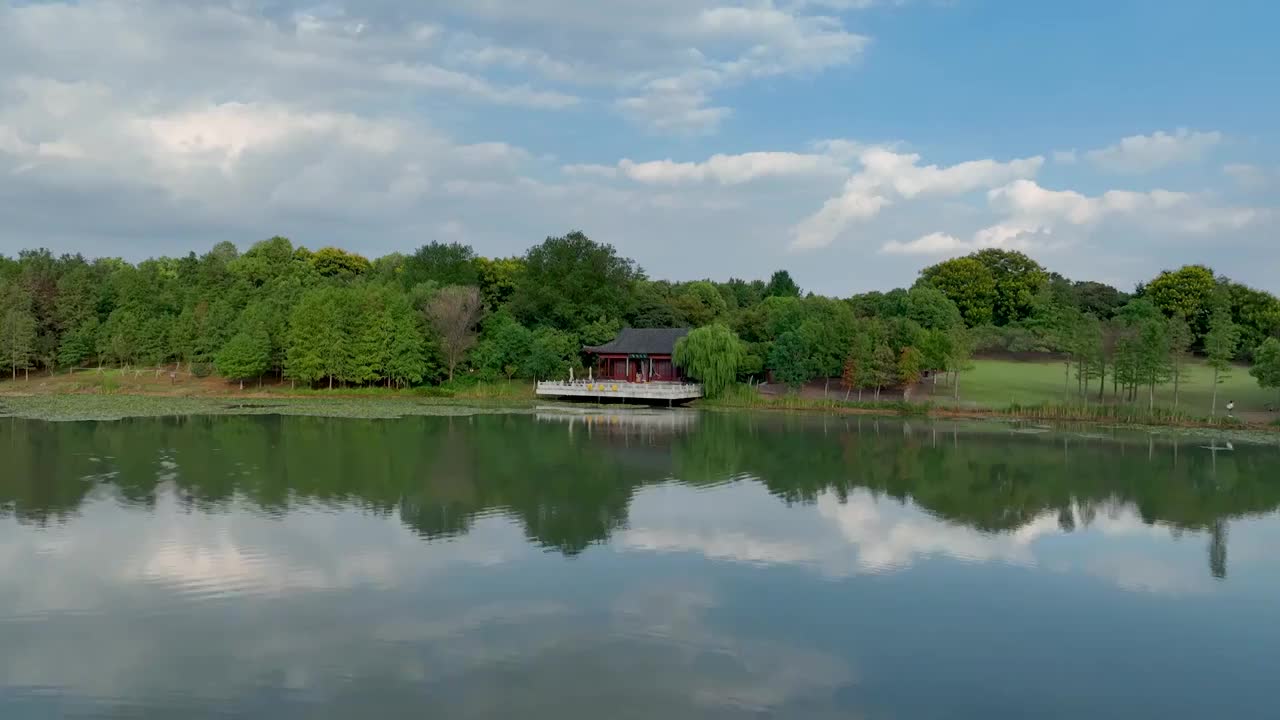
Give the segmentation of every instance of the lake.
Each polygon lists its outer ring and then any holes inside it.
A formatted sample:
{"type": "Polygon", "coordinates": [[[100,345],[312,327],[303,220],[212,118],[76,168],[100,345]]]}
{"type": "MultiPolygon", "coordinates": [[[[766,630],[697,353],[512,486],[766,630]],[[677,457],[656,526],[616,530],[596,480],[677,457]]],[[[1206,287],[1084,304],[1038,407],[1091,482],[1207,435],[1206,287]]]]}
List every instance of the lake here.
{"type": "Polygon", "coordinates": [[[1275,718],[1280,648],[1280,449],[1100,428],[1050,432],[1040,427],[806,416],[663,412],[629,416],[499,415],[362,420],[267,416],[173,418],[57,423],[0,418],[0,718],[709,718],[1275,718]]]}

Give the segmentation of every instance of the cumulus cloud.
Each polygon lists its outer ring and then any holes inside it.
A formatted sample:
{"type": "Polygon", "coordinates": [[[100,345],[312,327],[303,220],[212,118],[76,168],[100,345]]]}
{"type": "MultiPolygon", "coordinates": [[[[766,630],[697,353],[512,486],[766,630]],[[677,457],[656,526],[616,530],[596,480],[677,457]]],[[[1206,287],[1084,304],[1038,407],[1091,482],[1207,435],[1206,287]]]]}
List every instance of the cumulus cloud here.
{"type": "Polygon", "coordinates": [[[920,155],[898,153],[882,147],[869,147],[857,155],[863,169],[849,178],[841,194],[826,201],[818,212],[793,227],[791,245],[793,249],[814,249],[828,246],[852,223],[873,218],[885,207],[900,199],[910,200],[921,196],[955,196],[1005,183],[1014,178],[1033,176],[1043,164],[1043,157],[1038,156],[1001,162],[990,159],[969,161],[946,167],[935,165],[920,166],[920,155]]]}
{"type": "Polygon", "coordinates": [[[1234,163],[1223,166],[1223,173],[1237,183],[1244,190],[1257,190],[1267,187],[1270,183],[1270,178],[1265,170],[1255,165],[1240,163],[1234,163]]]}
{"type": "MultiPolygon", "coordinates": [[[[1082,150],[1073,187],[1027,184],[1045,172],[1043,158],[976,155],[964,162],[940,163],[896,145],[843,138],[788,137],[783,145],[703,139],[734,120],[734,96],[800,79],[821,84],[823,72],[856,64],[872,42],[851,29],[855,15],[831,16],[841,2],[724,3],[717,0],[547,0],[537,3],[502,0],[342,3],[86,0],[0,6],[0,213],[0,253],[40,244],[57,251],[118,254],[132,259],[284,234],[310,246],[335,243],[366,254],[403,251],[434,239],[461,239],[486,254],[518,254],[539,238],[576,227],[613,244],[658,277],[761,276],[785,265],[813,290],[837,294],[910,282],[920,256],[993,246],[1034,250],[1093,241],[1184,262],[1202,261],[1205,236],[1240,250],[1218,259],[1219,270],[1266,288],[1275,287],[1269,240],[1277,213],[1259,203],[1258,176],[1275,177],[1271,167],[1232,165],[1186,192],[1156,176],[1166,195],[1147,186],[1109,193],[1087,174],[1097,166],[1082,150]],[[789,253],[803,248],[829,248],[823,253],[789,253]],[[1231,195],[1250,190],[1251,205],[1231,195]]],[[[1218,134],[1177,131],[1118,142],[1106,157],[1165,157],[1167,146],[1202,146],[1218,134]]],[[[1088,277],[1094,268],[1064,254],[1055,269],[1088,277]]],[[[1070,147],[1059,138],[1045,137],[1042,148],[1070,147]]]]}
{"type": "Polygon", "coordinates": [[[1171,133],[1158,131],[1150,135],[1136,135],[1123,138],[1116,144],[1087,152],[1086,158],[1096,166],[1110,172],[1135,174],[1149,172],[1177,164],[1198,160],[1210,149],[1219,144],[1224,137],[1218,131],[1202,132],[1181,128],[1171,133]]]}
{"type": "Polygon", "coordinates": [[[755,152],[735,155],[716,154],[704,162],[675,162],[671,160],[640,162],[624,159],[618,163],[618,171],[623,175],[638,182],[655,185],[706,182],[716,182],[723,185],[736,185],[767,177],[827,174],[842,172],[840,166],[829,156],[783,152],[755,152]]]}

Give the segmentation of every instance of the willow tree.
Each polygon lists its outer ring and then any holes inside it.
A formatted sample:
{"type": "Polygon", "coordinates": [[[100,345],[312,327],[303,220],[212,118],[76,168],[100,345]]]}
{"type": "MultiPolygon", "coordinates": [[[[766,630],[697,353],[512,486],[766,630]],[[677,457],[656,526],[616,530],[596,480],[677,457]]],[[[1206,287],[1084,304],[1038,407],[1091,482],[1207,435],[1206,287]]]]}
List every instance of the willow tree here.
{"type": "Polygon", "coordinates": [[[706,397],[715,397],[721,394],[735,379],[744,354],[743,344],[735,333],[724,324],[718,323],[695,329],[675,344],[673,359],[689,375],[702,383],[706,397]]]}

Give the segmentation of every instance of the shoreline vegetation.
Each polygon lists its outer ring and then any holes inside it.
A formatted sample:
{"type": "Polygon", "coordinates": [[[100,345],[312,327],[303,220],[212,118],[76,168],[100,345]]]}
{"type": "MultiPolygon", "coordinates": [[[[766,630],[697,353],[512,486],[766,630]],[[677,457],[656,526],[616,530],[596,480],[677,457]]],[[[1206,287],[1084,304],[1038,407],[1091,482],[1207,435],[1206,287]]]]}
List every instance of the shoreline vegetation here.
{"type": "Polygon", "coordinates": [[[159,396],[175,398],[406,398],[425,406],[532,406],[534,381],[589,375],[591,358],[582,350],[615,338],[622,328],[690,328],[674,348],[675,363],[707,391],[699,406],[978,416],[1190,425],[1271,425],[1280,406],[1280,299],[1195,265],[1160,272],[1128,293],[1102,283],[1067,279],[1019,252],[990,248],[923,268],[911,287],[834,296],[804,292],[785,269],[763,279],[669,281],[653,278],[612,246],[573,232],[535,244],[519,257],[488,258],[463,243],[428,243],[411,254],[394,253],[371,260],[337,247],[310,250],[279,236],[243,250],[225,241],[204,254],[130,261],[28,250],[0,262],[0,394],[47,396],[159,396]]]}
{"type": "MultiPolygon", "coordinates": [[[[136,369],[82,369],[73,373],[0,381],[0,416],[52,421],[113,420],[131,417],[268,414],[345,418],[382,419],[421,415],[463,416],[480,413],[518,413],[556,407],[572,413],[598,408],[631,409],[645,406],[558,402],[535,396],[532,383],[518,380],[458,381],[446,385],[403,389],[376,387],[321,389],[291,387],[283,382],[240,387],[220,377],[177,377],[166,368],[136,369]]],[[[850,389],[814,385],[810,394],[738,383],[728,387],[717,397],[696,401],[691,408],[710,411],[774,411],[849,415],[916,416],[938,419],[998,420],[1063,424],[1098,424],[1280,434],[1280,414],[1270,413],[1215,418],[1169,409],[1161,405],[1064,403],[1044,397],[1055,391],[1008,384],[1008,379],[1020,373],[1052,385],[1059,366],[1047,362],[976,359],[972,371],[975,377],[966,402],[953,401],[948,383],[920,382],[911,401],[883,393],[880,400],[858,399],[850,389]],[[1011,398],[1005,403],[996,402],[982,378],[991,373],[1007,380],[998,387],[1011,398]]],[[[1197,387],[1182,390],[1194,398],[1197,387]]]]}

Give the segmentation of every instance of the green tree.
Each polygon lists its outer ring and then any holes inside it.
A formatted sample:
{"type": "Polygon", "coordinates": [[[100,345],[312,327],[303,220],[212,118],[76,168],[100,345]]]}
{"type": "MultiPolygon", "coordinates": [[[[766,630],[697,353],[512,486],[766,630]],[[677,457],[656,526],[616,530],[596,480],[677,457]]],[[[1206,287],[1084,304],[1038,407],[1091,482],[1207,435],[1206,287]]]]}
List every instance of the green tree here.
{"type": "Polygon", "coordinates": [[[789,272],[785,270],[779,270],[774,272],[766,286],[763,293],[765,297],[792,297],[797,298],[801,296],[801,289],[792,278],[789,272]]]}
{"type": "Polygon", "coordinates": [[[501,375],[510,379],[520,372],[531,351],[533,340],[533,333],[521,325],[508,312],[500,311],[486,319],[480,341],[473,355],[475,363],[484,373],[495,377],[501,375]]]}
{"type": "Polygon", "coordinates": [[[215,361],[215,366],[219,374],[228,379],[238,381],[240,389],[244,390],[244,379],[259,378],[270,368],[270,341],[265,331],[259,330],[255,332],[241,331],[232,337],[219,353],[215,361]]]}
{"type": "Polygon", "coordinates": [[[291,315],[288,348],[286,355],[286,375],[295,381],[310,385],[327,378],[332,389],[335,377],[341,375],[346,343],[344,324],[341,315],[342,294],[335,288],[315,289],[304,294],[291,315]]]}
{"type": "Polygon", "coordinates": [[[1113,287],[1102,283],[1090,281],[1080,281],[1072,283],[1072,293],[1074,297],[1074,303],[1082,312],[1091,313],[1102,321],[1109,320],[1117,310],[1129,301],[1129,296],[1113,287]]]}
{"type": "Polygon", "coordinates": [[[1149,410],[1154,410],[1154,399],[1156,386],[1166,381],[1170,373],[1170,344],[1167,327],[1167,321],[1162,317],[1146,319],[1139,328],[1137,351],[1138,374],[1141,379],[1149,387],[1149,410]]]}
{"type": "Polygon", "coordinates": [[[1251,288],[1238,283],[1225,282],[1230,300],[1232,319],[1241,332],[1241,346],[1250,350],[1261,347],[1265,340],[1272,337],[1280,337],[1280,299],[1269,293],[1251,288]]]}
{"type": "Polygon", "coordinates": [[[513,313],[528,325],[545,323],[559,329],[574,332],[591,320],[602,316],[614,318],[624,317],[629,304],[634,283],[642,277],[632,261],[619,256],[612,246],[595,242],[580,232],[574,232],[562,237],[553,237],[529,250],[525,257],[525,266],[512,299],[513,313]]]}
{"type": "Polygon", "coordinates": [[[923,357],[922,353],[914,347],[907,347],[902,350],[899,356],[897,364],[897,381],[904,387],[903,396],[904,401],[909,402],[911,389],[915,384],[919,383],[922,375],[923,357]]]}
{"type": "Polygon", "coordinates": [[[10,307],[0,319],[0,355],[11,368],[11,376],[16,379],[18,369],[28,371],[35,356],[37,332],[35,319],[30,311],[20,307],[10,307]]]}
{"type": "Polygon", "coordinates": [[[973,343],[971,333],[965,327],[955,327],[949,334],[949,341],[950,350],[947,360],[947,370],[952,374],[953,392],[953,399],[959,401],[960,379],[960,373],[970,369],[973,352],[973,343]]]}
{"type": "Polygon", "coordinates": [[[569,368],[579,369],[575,359],[579,352],[573,334],[551,328],[542,328],[534,332],[529,352],[525,359],[523,371],[526,376],[536,380],[543,380],[567,375],[569,368]]]}
{"type": "Polygon", "coordinates": [[[1105,340],[1103,324],[1093,313],[1084,313],[1080,318],[1074,345],[1074,351],[1077,367],[1077,378],[1080,385],[1080,395],[1088,403],[1090,382],[1096,377],[1101,385],[1105,384],[1106,363],[1105,352],[1105,340]]]}
{"type": "Polygon", "coordinates": [[[419,383],[426,377],[429,370],[426,359],[425,339],[406,296],[395,293],[389,296],[387,309],[389,321],[390,338],[386,351],[384,374],[389,383],[399,387],[406,387],[419,383]]]}
{"type": "Polygon", "coordinates": [[[906,293],[905,304],[906,316],[920,325],[924,329],[945,332],[963,322],[959,308],[946,294],[934,287],[927,285],[918,285],[906,293]]]}
{"type": "Polygon", "coordinates": [[[96,317],[90,316],[64,334],[59,350],[58,360],[62,365],[73,368],[94,357],[97,344],[98,321],[96,317]]]}
{"type": "Polygon", "coordinates": [[[1253,352],[1254,360],[1249,372],[1257,381],[1262,389],[1277,389],[1277,407],[1280,408],[1280,340],[1273,338],[1269,338],[1253,352]]]}
{"type": "Polygon", "coordinates": [[[955,303],[966,323],[971,327],[993,323],[997,298],[997,290],[995,278],[987,266],[972,256],[949,260],[921,270],[921,282],[939,290],[955,303]]]}
{"type": "Polygon", "coordinates": [[[584,325],[579,332],[579,340],[583,345],[594,346],[605,344],[617,336],[622,326],[618,320],[612,320],[602,317],[584,325]]]}
{"type": "Polygon", "coordinates": [[[735,381],[744,353],[743,344],[736,334],[724,324],[716,323],[695,329],[675,343],[673,359],[676,365],[684,369],[687,374],[702,383],[706,397],[717,397],[735,381]]]}
{"type": "MultiPolygon", "coordinates": [[[[480,269],[475,252],[470,246],[459,243],[448,243],[432,242],[421,247],[405,260],[401,277],[404,288],[409,288],[422,283],[433,282],[440,286],[480,286],[480,269]]],[[[484,269],[493,274],[496,282],[496,274],[502,270],[493,266],[491,261],[486,261],[484,269]]],[[[493,299],[496,307],[501,295],[501,290],[495,287],[493,299]]]]}
{"type": "Polygon", "coordinates": [[[494,258],[476,257],[475,264],[478,283],[487,308],[492,312],[505,305],[515,292],[519,278],[523,271],[523,260],[519,258],[494,258]]]}
{"type": "Polygon", "coordinates": [[[1231,318],[1229,308],[1220,302],[1211,315],[1208,332],[1204,343],[1209,365],[1213,370],[1213,386],[1211,410],[1211,416],[1216,417],[1218,386],[1230,376],[1231,364],[1236,354],[1239,341],[1239,332],[1231,318]]]}
{"type": "Polygon", "coordinates": [[[1144,294],[1166,317],[1178,316],[1185,319],[1197,338],[1202,337],[1206,331],[1217,287],[1217,281],[1212,270],[1202,265],[1188,265],[1174,271],[1165,271],[1145,285],[1144,294]]]}
{"type": "Polygon", "coordinates": [[[333,247],[327,247],[319,250],[310,256],[310,262],[318,274],[325,277],[345,279],[350,279],[364,275],[370,272],[373,267],[367,259],[357,254],[333,247]]]}
{"type": "Polygon", "coordinates": [[[989,248],[969,256],[989,269],[995,285],[995,298],[992,318],[996,325],[1004,325],[1024,319],[1032,313],[1035,299],[1048,282],[1048,275],[1042,266],[1021,252],[989,248]]]}
{"type": "Polygon", "coordinates": [[[898,376],[898,364],[891,347],[886,344],[879,344],[873,352],[870,371],[871,377],[875,384],[875,400],[879,401],[882,388],[894,384],[898,376]]]}
{"type": "Polygon", "coordinates": [[[777,379],[793,390],[800,388],[811,379],[813,366],[808,349],[799,331],[786,331],[780,335],[774,343],[770,352],[768,364],[777,379]]]}
{"type": "Polygon", "coordinates": [[[672,305],[681,318],[683,323],[692,327],[699,327],[713,323],[727,312],[727,303],[714,285],[708,281],[696,281],[681,285],[673,298],[672,305]]]}
{"type": "Polygon", "coordinates": [[[1174,385],[1174,396],[1173,405],[1175,409],[1179,407],[1181,381],[1185,374],[1189,351],[1194,339],[1192,329],[1181,315],[1175,315],[1169,319],[1167,326],[1167,336],[1170,366],[1170,372],[1174,385]]]}

